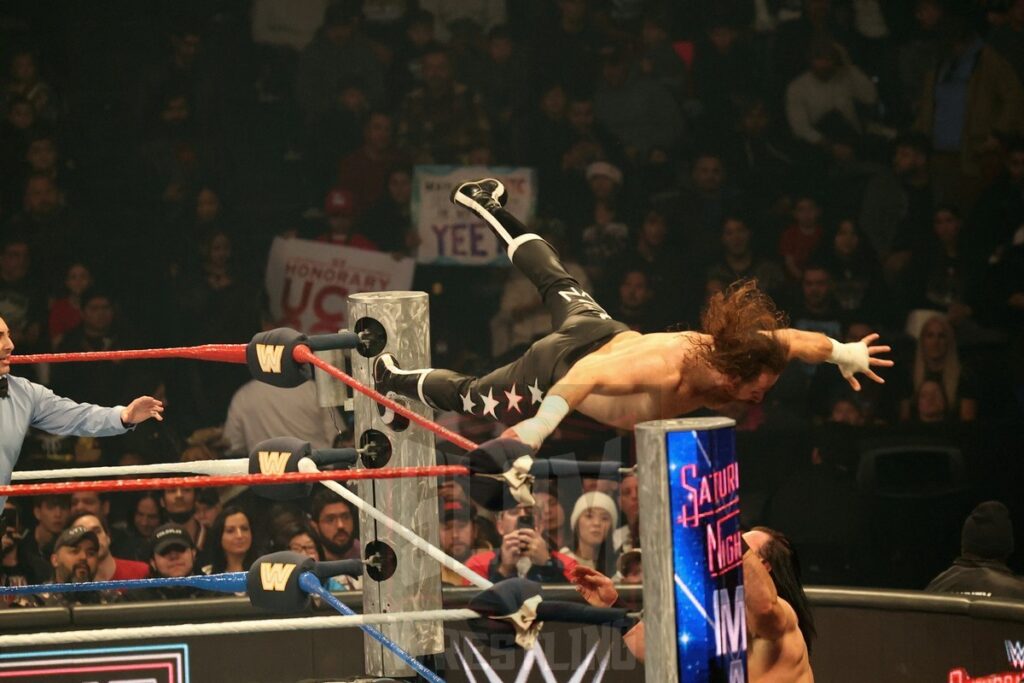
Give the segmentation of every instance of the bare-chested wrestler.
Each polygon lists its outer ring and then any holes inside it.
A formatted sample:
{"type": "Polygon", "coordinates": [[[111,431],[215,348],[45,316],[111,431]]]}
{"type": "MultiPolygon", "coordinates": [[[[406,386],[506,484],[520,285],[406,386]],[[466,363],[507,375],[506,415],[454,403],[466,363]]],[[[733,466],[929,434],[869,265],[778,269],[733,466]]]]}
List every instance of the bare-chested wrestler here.
{"type": "Polygon", "coordinates": [[[770,299],[751,282],[741,283],[712,299],[702,317],[702,332],[638,333],[610,317],[563,267],[554,249],[503,208],[505,186],[492,178],[460,184],[452,193],[452,201],[481,217],[507,246],[508,258],[538,289],[552,318],[553,332],[534,343],[521,358],[486,375],[473,377],[442,369],[402,369],[390,353],[378,357],[373,370],[377,389],[416,399],[438,409],[489,417],[511,426],[503,435],[537,448],[574,409],[606,425],[629,430],[641,421],[681,416],[703,407],[716,408],[734,400],[760,402],[791,359],[812,363],[833,362],[855,390],[860,388],[856,372],[883,383],[873,368],[892,366],[892,361],[876,357],[890,347],[873,345],[878,335],[871,334],[859,342],[842,344],[822,334],[783,328],[782,318],[770,299]]]}
{"type": "Polygon", "coordinates": [[[801,585],[799,565],[790,542],[783,534],[766,527],[756,527],[742,535],[748,548],[743,557],[744,598],[748,636],[747,648],[748,680],[752,683],[814,683],[809,657],[811,644],[816,634],[808,600],[801,585]]]}
{"type": "MultiPolygon", "coordinates": [[[[800,580],[799,564],[790,543],[783,534],[765,527],[756,527],[742,535],[747,546],[743,558],[744,603],[747,631],[747,674],[749,683],[814,683],[809,657],[811,643],[816,635],[813,617],[800,580]]],[[[579,566],[574,569],[572,579],[583,598],[591,605],[608,608],[618,601],[618,593],[610,579],[594,569],[579,566]]],[[[623,636],[624,642],[637,659],[643,663],[645,656],[644,624],[642,620],[623,636]]]]}

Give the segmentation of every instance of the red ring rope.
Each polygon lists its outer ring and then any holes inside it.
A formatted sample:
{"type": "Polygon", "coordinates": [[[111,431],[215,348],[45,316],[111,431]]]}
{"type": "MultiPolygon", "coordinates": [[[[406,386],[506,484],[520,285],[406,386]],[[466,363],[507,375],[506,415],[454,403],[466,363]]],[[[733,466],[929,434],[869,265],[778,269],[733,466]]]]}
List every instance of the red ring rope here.
{"type": "Polygon", "coordinates": [[[16,364],[57,363],[87,361],[112,361],[146,359],[181,358],[197,360],[245,364],[247,344],[207,344],[198,346],[134,350],[124,350],[89,352],[79,352],[19,355],[11,355],[8,362],[16,364]]]}
{"type": "Polygon", "coordinates": [[[120,492],[163,489],[215,487],[241,485],[290,484],[330,480],[338,481],[457,476],[470,476],[470,470],[463,466],[425,466],[421,467],[399,467],[384,469],[368,469],[310,472],[289,472],[276,475],[258,474],[172,477],[139,479],[51,482],[0,486],[0,496],[22,496],[64,494],[87,491],[98,492],[120,492]]]}
{"type": "Polygon", "coordinates": [[[479,446],[474,442],[414,412],[408,408],[390,399],[371,388],[364,385],[354,378],[327,362],[318,357],[307,347],[303,345],[297,345],[293,354],[295,361],[302,363],[309,363],[387,408],[467,451],[475,450],[479,446]]]}
{"type": "MultiPolygon", "coordinates": [[[[22,355],[12,355],[9,360],[13,364],[52,363],[83,361],[108,361],[165,358],[178,358],[235,363],[246,363],[246,344],[209,344],[199,346],[138,350],[130,350],[22,355]]],[[[476,449],[478,444],[416,413],[404,406],[390,399],[316,356],[307,346],[301,344],[294,347],[293,358],[300,363],[310,363],[362,394],[442,438],[468,451],[476,449]]]]}

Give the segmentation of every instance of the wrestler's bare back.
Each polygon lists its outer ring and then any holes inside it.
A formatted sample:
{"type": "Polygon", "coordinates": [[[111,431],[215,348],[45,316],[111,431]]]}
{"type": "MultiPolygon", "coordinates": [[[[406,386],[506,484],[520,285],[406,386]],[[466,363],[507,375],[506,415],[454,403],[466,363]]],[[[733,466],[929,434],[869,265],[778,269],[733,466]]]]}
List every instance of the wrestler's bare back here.
{"type": "MultiPolygon", "coordinates": [[[[697,373],[699,342],[710,343],[711,337],[693,332],[682,332],[642,334],[631,331],[618,334],[597,350],[587,356],[579,362],[598,363],[619,373],[622,386],[631,386],[637,390],[624,394],[617,392],[611,395],[599,391],[588,395],[576,409],[601,423],[624,429],[631,429],[638,423],[647,420],[670,418],[686,414],[705,406],[708,398],[698,392],[691,381],[697,373]]],[[[704,374],[711,371],[705,367],[704,374]]]]}

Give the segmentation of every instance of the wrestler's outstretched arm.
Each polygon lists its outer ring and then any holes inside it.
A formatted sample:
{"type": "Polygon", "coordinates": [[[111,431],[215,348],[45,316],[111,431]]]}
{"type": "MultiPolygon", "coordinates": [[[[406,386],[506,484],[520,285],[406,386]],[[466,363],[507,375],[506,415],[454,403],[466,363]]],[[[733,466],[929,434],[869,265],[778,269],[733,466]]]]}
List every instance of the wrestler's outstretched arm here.
{"type": "MultiPolygon", "coordinates": [[[[588,604],[599,607],[611,607],[618,599],[618,593],[611,579],[597,571],[578,564],[573,570],[571,581],[588,604]]],[[[638,621],[630,630],[623,635],[624,643],[638,661],[643,662],[645,658],[645,633],[643,621],[638,621]]]]}
{"type": "Polygon", "coordinates": [[[793,620],[794,613],[786,608],[779,599],[776,587],[761,557],[749,548],[742,557],[743,565],[744,601],[748,630],[756,636],[772,641],[777,641],[789,630],[795,628],[796,624],[793,620]]]}
{"type": "Polygon", "coordinates": [[[505,432],[503,436],[514,438],[537,449],[568,414],[575,410],[588,396],[595,394],[606,396],[626,396],[650,391],[654,388],[672,385],[678,380],[678,369],[672,369],[661,355],[652,353],[637,353],[629,346],[616,351],[586,356],[580,360],[550,389],[538,408],[537,415],[517,424],[505,432]]]}
{"type": "Polygon", "coordinates": [[[829,362],[837,365],[841,374],[849,383],[854,390],[860,391],[861,386],[854,373],[862,373],[877,383],[884,383],[884,379],[876,374],[872,367],[892,367],[894,361],[876,357],[878,354],[889,353],[892,349],[886,345],[872,345],[879,338],[879,334],[870,334],[858,342],[842,343],[828,337],[824,334],[793,329],[774,330],[773,335],[787,346],[789,359],[814,364],[829,362]]]}

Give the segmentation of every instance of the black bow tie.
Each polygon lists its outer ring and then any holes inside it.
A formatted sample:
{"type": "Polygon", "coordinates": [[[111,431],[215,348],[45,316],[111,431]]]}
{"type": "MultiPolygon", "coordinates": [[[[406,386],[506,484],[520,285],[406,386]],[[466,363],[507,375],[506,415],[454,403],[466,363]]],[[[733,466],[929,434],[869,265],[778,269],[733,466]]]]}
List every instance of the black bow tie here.
{"type": "Polygon", "coordinates": [[[7,398],[9,393],[8,380],[7,376],[2,376],[4,377],[0,377],[0,398],[7,398]]]}

